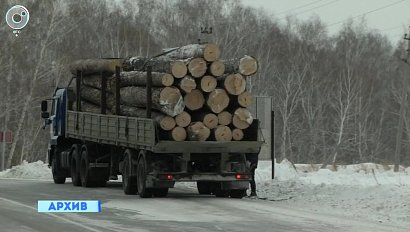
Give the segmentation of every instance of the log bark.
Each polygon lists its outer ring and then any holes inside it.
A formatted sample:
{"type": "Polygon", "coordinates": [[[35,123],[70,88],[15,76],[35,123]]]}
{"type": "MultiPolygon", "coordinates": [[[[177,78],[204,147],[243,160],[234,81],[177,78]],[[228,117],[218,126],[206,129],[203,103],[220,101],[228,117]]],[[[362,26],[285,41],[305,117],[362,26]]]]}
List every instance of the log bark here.
{"type": "Polygon", "coordinates": [[[189,93],[194,89],[196,89],[197,85],[195,81],[191,76],[187,75],[180,81],[179,85],[180,89],[184,91],[185,93],[189,93]]]}
{"type": "MultiPolygon", "coordinates": [[[[141,86],[147,86],[147,73],[138,71],[131,71],[129,72],[120,72],[120,87],[141,86]]],[[[171,74],[165,73],[152,72],[152,86],[157,87],[165,87],[172,86],[174,82],[174,78],[171,74]]],[[[83,77],[83,84],[96,88],[100,89],[102,88],[101,83],[101,75],[88,75],[83,77]]],[[[115,92],[115,85],[116,83],[115,76],[108,76],[107,79],[107,91],[111,92],[115,92]]]]}
{"type": "Polygon", "coordinates": [[[188,66],[189,73],[190,73],[192,77],[197,78],[204,76],[207,70],[207,65],[206,61],[202,58],[195,58],[191,60],[190,59],[188,66]]]}
{"type": "Polygon", "coordinates": [[[245,108],[237,108],[239,109],[235,110],[233,118],[233,122],[232,122],[235,127],[243,130],[244,129],[248,128],[252,123],[253,122],[253,118],[249,110],[245,108]]]}
{"type": "Polygon", "coordinates": [[[236,128],[232,130],[232,139],[235,141],[239,141],[243,139],[244,137],[244,135],[243,130],[236,128]]]}
{"type": "Polygon", "coordinates": [[[250,106],[253,102],[253,96],[247,91],[244,92],[239,95],[237,100],[239,105],[242,107],[246,108],[250,106]]]}
{"type": "Polygon", "coordinates": [[[210,134],[210,129],[205,126],[202,122],[192,122],[187,128],[187,134],[188,140],[193,141],[205,141],[209,138],[210,134]]]}
{"type": "Polygon", "coordinates": [[[230,128],[226,126],[218,126],[216,129],[212,130],[213,136],[214,137],[216,141],[231,141],[232,139],[232,132],[230,128]]]}
{"type": "Polygon", "coordinates": [[[129,71],[133,70],[138,71],[146,71],[147,67],[151,66],[153,72],[168,73],[172,74],[175,78],[182,78],[186,75],[188,70],[186,65],[187,61],[181,60],[175,60],[164,57],[157,58],[151,59],[144,57],[132,57],[127,59],[123,62],[124,70],[129,71]]]}
{"type": "Polygon", "coordinates": [[[217,88],[209,94],[207,101],[207,104],[211,111],[218,114],[228,107],[230,100],[228,95],[225,90],[217,88]]]}
{"type": "Polygon", "coordinates": [[[221,125],[226,126],[230,124],[231,124],[232,120],[232,115],[231,113],[227,111],[224,111],[218,114],[218,123],[221,125]]]}
{"type": "Polygon", "coordinates": [[[207,92],[207,93],[211,92],[216,89],[217,83],[217,79],[212,76],[207,75],[207,76],[202,77],[201,80],[200,86],[202,91],[207,92]]]}
{"type": "Polygon", "coordinates": [[[171,136],[172,140],[177,141],[185,141],[187,137],[187,133],[185,129],[186,128],[180,127],[176,127],[172,129],[171,136]]]}
{"type": "Polygon", "coordinates": [[[245,76],[249,76],[254,74],[257,72],[258,68],[258,63],[256,59],[256,58],[249,56],[244,56],[243,58],[239,58],[227,60],[224,60],[223,62],[225,66],[225,73],[239,73],[245,76]]]}
{"type": "Polygon", "coordinates": [[[218,60],[213,62],[209,65],[209,74],[216,77],[222,76],[225,72],[225,66],[223,62],[218,60]]]}
{"type": "Polygon", "coordinates": [[[202,91],[198,90],[199,89],[195,89],[188,93],[186,94],[184,98],[185,107],[192,111],[197,110],[202,108],[205,102],[205,100],[202,91]]]}
{"type": "Polygon", "coordinates": [[[246,90],[246,81],[244,77],[240,74],[231,74],[218,78],[218,84],[220,87],[223,86],[229,94],[237,96],[238,95],[242,93],[246,90]]]}
{"type": "MultiPolygon", "coordinates": [[[[86,112],[98,114],[101,114],[101,110],[100,106],[90,103],[86,101],[81,101],[81,108],[82,112],[86,112]]],[[[71,107],[71,111],[72,110],[76,111],[77,107],[77,101],[74,101],[71,107]]],[[[110,115],[112,113],[107,110],[106,114],[110,115]]]]}
{"type": "Polygon", "coordinates": [[[219,59],[221,53],[219,47],[214,44],[210,43],[208,44],[194,44],[183,46],[179,48],[173,50],[164,55],[165,56],[174,59],[183,59],[192,58],[192,57],[196,58],[200,57],[205,59],[207,61],[211,62],[216,60],[219,59]]]}
{"type": "Polygon", "coordinates": [[[183,112],[176,116],[175,118],[176,124],[180,127],[187,127],[191,122],[191,115],[185,111],[183,111],[183,112]]]}
{"type": "MultiPolygon", "coordinates": [[[[172,117],[176,116],[182,112],[185,106],[182,96],[179,90],[175,87],[167,87],[163,88],[152,88],[152,108],[162,112],[172,117]]],[[[146,87],[124,87],[120,89],[121,104],[130,106],[139,107],[147,107],[146,87]]],[[[100,105],[101,91],[97,89],[85,86],[82,86],[82,90],[81,94],[82,98],[96,105],[100,105]]],[[[115,99],[113,94],[107,93],[106,100],[107,98],[107,107],[114,110],[115,103],[115,99]]]]}
{"type": "Polygon", "coordinates": [[[85,74],[92,73],[99,73],[104,72],[111,73],[115,73],[115,69],[118,65],[121,69],[123,61],[122,59],[83,59],[81,60],[77,60],[70,64],[69,69],[72,74],[75,75],[77,74],[77,71],[82,71],[84,75],[85,74]]]}

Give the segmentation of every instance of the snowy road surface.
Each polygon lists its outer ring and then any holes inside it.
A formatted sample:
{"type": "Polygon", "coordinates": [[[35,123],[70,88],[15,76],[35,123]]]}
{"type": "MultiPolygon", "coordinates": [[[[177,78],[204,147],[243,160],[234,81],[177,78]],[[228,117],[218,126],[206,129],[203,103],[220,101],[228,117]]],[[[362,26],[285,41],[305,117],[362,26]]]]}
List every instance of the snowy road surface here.
{"type": "Polygon", "coordinates": [[[56,231],[60,232],[69,231],[163,231],[253,231],[313,231],[317,232],[340,231],[392,231],[397,232],[409,230],[395,225],[381,224],[359,218],[349,218],[339,215],[323,214],[310,210],[308,206],[303,209],[292,208],[285,204],[272,201],[249,199],[224,199],[198,195],[193,189],[183,188],[172,189],[167,198],[142,199],[137,196],[127,196],[122,193],[121,183],[108,183],[107,188],[84,188],[72,186],[69,181],[64,185],[56,185],[47,180],[0,179],[0,231],[23,231],[56,231]],[[102,213],[64,214],[51,214],[37,213],[37,200],[71,200],[73,199],[90,200],[102,200],[102,213]]]}

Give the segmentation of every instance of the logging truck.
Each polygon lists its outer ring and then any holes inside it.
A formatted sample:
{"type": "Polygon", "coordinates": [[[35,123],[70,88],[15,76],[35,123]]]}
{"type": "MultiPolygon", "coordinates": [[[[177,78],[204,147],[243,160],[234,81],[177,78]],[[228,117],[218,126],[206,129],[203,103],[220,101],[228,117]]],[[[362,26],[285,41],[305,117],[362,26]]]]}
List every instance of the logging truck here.
{"type": "MultiPolygon", "coordinates": [[[[107,181],[116,179],[121,175],[124,194],[138,194],[141,198],[153,197],[165,197],[176,182],[196,182],[199,194],[212,194],[219,197],[242,198],[246,193],[251,176],[250,165],[245,158],[250,154],[258,154],[263,142],[258,140],[259,125],[257,120],[250,120],[239,115],[247,108],[239,108],[234,115],[224,110],[230,104],[228,94],[239,89],[235,88],[230,90],[216,89],[221,80],[235,81],[235,77],[226,77],[220,80],[208,73],[207,68],[221,76],[224,71],[214,66],[220,66],[223,62],[206,63],[201,73],[194,73],[199,70],[195,68],[190,72],[192,76],[187,76],[187,69],[198,64],[198,58],[194,58],[190,64],[178,63],[170,72],[163,75],[155,72],[165,71],[152,64],[146,65],[143,73],[121,72],[127,69],[124,60],[104,59],[97,61],[83,60],[76,63],[70,83],[66,88],[57,88],[52,98],[41,102],[41,115],[44,120],[44,127],[50,126],[50,138],[48,152],[48,160],[55,184],[63,184],[70,177],[74,186],[92,187],[105,186],[107,181]],[[140,108],[126,107],[127,100],[136,102],[140,108]],[[126,87],[127,81],[139,86],[142,82],[142,87],[126,87]],[[191,113],[206,108],[210,113],[191,113]],[[206,83],[200,92],[196,84],[206,83]],[[185,98],[176,93],[184,90],[185,98]],[[166,94],[174,97],[160,100],[166,94]],[[191,122],[191,117],[197,118],[197,122],[191,122]],[[51,112],[47,109],[51,99],[51,112]],[[173,82],[178,88],[169,87],[173,82]],[[207,91],[207,99],[201,95],[207,91]],[[155,86],[165,87],[159,91],[155,86]],[[193,92],[191,101],[187,96],[193,92]],[[181,79],[174,83],[174,78],[181,79]],[[89,88],[94,83],[96,88],[89,88]],[[182,110],[178,109],[183,104],[182,110]],[[128,78],[133,75],[133,79],[128,78]]],[[[246,104],[249,95],[235,100],[246,104]]],[[[201,54],[206,54],[202,49],[201,54]]]]}

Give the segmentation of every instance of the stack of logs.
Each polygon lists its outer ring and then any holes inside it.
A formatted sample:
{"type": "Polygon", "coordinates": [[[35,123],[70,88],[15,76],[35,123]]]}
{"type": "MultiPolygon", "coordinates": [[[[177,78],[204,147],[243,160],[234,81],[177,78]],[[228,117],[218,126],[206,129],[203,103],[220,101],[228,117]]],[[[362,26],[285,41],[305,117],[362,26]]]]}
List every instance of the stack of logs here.
{"type": "MultiPolygon", "coordinates": [[[[155,58],[133,57],[124,60],[116,59],[80,60],[71,64],[70,71],[75,75],[78,71],[82,71],[81,100],[81,109],[88,112],[101,113],[101,89],[105,89],[106,114],[116,114],[115,91],[119,84],[120,106],[119,114],[124,116],[145,117],[147,104],[147,70],[150,66],[152,70],[152,117],[159,125],[161,139],[168,139],[178,141],[223,141],[242,140],[246,134],[246,130],[254,121],[248,108],[252,103],[253,99],[251,94],[247,91],[246,78],[256,73],[258,66],[257,60],[250,56],[226,60],[220,60],[220,48],[214,44],[195,44],[173,49],[169,49],[155,58]],[[117,84],[115,73],[116,67],[120,67],[119,80],[117,84]]],[[[76,110],[76,101],[72,107],[76,110]]]]}

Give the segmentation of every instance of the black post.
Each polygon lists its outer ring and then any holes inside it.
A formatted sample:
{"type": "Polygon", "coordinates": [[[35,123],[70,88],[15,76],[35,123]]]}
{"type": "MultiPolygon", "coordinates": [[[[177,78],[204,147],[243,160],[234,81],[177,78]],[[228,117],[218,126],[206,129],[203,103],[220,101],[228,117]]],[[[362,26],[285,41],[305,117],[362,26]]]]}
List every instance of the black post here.
{"type": "Polygon", "coordinates": [[[115,75],[116,75],[115,96],[115,113],[116,115],[120,115],[120,80],[120,67],[116,66],[115,75]]]}
{"type": "Polygon", "coordinates": [[[100,101],[101,107],[101,114],[106,114],[107,103],[106,100],[106,87],[107,89],[106,75],[103,71],[101,74],[101,97],[100,101]]]}
{"type": "Polygon", "coordinates": [[[77,106],[77,111],[80,112],[81,110],[81,89],[82,77],[82,73],[81,71],[77,71],[76,82],[77,98],[77,104],[76,108],[77,106]]]}
{"type": "Polygon", "coordinates": [[[275,161],[274,142],[274,122],[275,114],[273,110],[271,112],[271,142],[271,153],[272,171],[272,179],[274,179],[275,175],[275,161]]]}
{"type": "Polygon", "coordinates": [[[146,94],[147,98],[146,100],[147,104],[146,109],[147,110],[146,115],[147,118],[151,118],[152,106],[152,66],[148,66],[147,69],[147,90],[146,94]]]}

